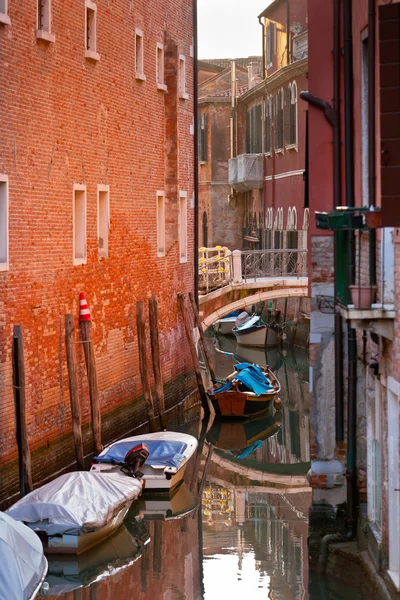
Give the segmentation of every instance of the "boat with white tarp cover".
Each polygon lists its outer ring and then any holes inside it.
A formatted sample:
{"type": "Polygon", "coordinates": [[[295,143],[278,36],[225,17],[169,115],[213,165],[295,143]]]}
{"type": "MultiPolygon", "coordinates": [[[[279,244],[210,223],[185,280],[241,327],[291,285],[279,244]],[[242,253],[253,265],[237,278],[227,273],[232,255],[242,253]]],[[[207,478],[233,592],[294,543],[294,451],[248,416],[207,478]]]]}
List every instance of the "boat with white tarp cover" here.
{"type": "Polygon", "coordinates": [[[32,600],[36,597],[43,584],[47,571],[48,566],[40,540],[35,533],[23,524],[13,519],[7,514],[0,512],[0,600],[32,600]]]}
{"type": "Polygon", "coordinates": [[[137,499],[142,490],[142,480],[117,473],[107,474],[88,472],[75,472],[63,475],[27,495],[12,506],[7,512],[9,516],[24,523],[37,533],[42,540],[46,553],[69,553],[78,554],[98,543],[116,531],[123,521],[133,501],[137,499]]]}

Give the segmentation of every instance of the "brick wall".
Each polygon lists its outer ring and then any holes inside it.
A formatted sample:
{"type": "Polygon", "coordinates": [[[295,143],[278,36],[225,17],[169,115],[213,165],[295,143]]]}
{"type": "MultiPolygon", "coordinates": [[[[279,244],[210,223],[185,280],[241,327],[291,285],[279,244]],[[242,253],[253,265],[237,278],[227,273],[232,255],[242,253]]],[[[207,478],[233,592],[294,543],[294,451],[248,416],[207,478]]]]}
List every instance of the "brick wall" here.
{"type": "MultiPolygon", "coordinates": [[[[193,283],[193,137],[189,131],[193,121],[192,4],[190,0],[137,2],[123,0],[117,5],[107,0],[97,3],[97,49],[100,61],[85,59],[85,2],[54,2],[52,21],[55,43],[36,40],[36,1],[28,0],[22,5],[9,1],[10,25],[0,25],[0,79],[8,84],[3,87],[0,120],[0,172],[9,178],[9,215],[10,269],[0,273],[0,401],[2,416],[0,428],[0,463],[16,456],[11,367],[11,346],[13,326],[20,323],[24,332],[28,433],[32,449],[48,446],[71,429],[64,337],[64,313],[74,313],[77,323],[79,290],[85,292],[94,321],[94,338],[102,412],[107,413],[141,395],[135,316],[136,302],[153,294],[159,297],[162,370],[166,382],[191,368],[183,330],[177,310],[176,293],[191,290],[193,283]],[[87,185],[87,265],[72,266],[73,235],[72,193],[74,183],[87,185]],[[109,258],[98,258],[97,221],[97,184],[110,185],[109,258]],[[178,243],[178,213],[179,189],[188,192],[188,262],[180,263],[178,243]],[[166,191],[166,257],[157,258],[156,190],[166,191]],[[135,78],[134,28],[144,31],[144,81],[135,78]],[[156,43],[165,43],[165,72],[169,93],[156,89],[156,43]],[[183,101],[177,94],[178,54],[186,55],[186,86],[189,98],[183,101]]],[[[89,420],[87,388],[80,345],[78,375],[84,422],[89,420]]]]}

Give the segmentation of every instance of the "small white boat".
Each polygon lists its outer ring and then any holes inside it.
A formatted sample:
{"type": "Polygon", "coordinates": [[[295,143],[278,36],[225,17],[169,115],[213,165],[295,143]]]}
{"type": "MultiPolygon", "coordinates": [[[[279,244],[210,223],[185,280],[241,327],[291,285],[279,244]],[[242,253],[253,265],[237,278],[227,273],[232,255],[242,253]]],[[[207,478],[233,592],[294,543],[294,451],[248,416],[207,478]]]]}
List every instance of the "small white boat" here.
{"type": "Polygon", "coordinates": [[[114,533],[122,523],[133,501],[138,498],[142,490],[142,480],[116,473],[106,476],[100,473],[86,472],[76,472],[63,475],[23,497],[8,510],[7,514],[16,520],[24,523],[39,535],[46,553],[65,553],[78,554],[85,551],[114,533]]]}
{"type": "Polygon", "coordinates": [[[100,455],[94,458],[91,471],[105,473],[118,473],[121,469],[121,465],[125,465],[125,458],[128,452],[138,444],[145,445],[149,453],[148,457],[141,467],[142,477],[144,484],[143,493],[160,492],[169,493],[181,483],[187,463],[196,450],[198,443],[195,437],[187,434],[175,432],[155,432],[126,438],[109,445],[102,451],[100,455]]]}
{"type": "Polygon", "coordinates": [[[233,328],[235,325],[239,315],[242,311],[235,311],[216,321],[213,326],[216,333],[224,335],[233,335],[233,328]]]}
{"type": "Polygon", "coordinates": [[[243,324],[237,327],[234,327],[233,332],[239,345],[244,345],[260,347],[264,347],[266,344],[267,324],[258,316],[254,316],[243,324]]]}
{"type": "Polygon", "coordinates": [[[33,600],[46,585],[44,581],[48,567],[47,561],[44,555],[42,545],[36,534],[23,524],[13,519],[7,514],[0,512],[0,600],[33,600]]]}

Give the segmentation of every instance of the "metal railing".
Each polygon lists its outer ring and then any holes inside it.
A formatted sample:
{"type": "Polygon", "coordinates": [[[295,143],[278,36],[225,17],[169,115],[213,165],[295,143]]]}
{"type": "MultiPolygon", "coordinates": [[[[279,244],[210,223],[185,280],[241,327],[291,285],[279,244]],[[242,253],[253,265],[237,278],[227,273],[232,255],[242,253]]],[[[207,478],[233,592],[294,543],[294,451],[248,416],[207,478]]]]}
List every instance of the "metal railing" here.
{"type": "Polygon", "coordinates": [[[229,284],[232,280],[232,259],[231,252],[227,247],[215,246],[217,247],[207,248],[203,247],[199,249],[199,267],[198,271],[199,281],[199,288],[201,292],[206,293],[229,284]]]}
{"type": "Polygon", "coordinates": [[[307,249],[274,249],[272,250],[254,250],[250,251],[246,250],[241,252],[241,257],[242,277],[245,282],[250,279],[256,280],[261,278],[274,277],[307,277],[307,249]]]}

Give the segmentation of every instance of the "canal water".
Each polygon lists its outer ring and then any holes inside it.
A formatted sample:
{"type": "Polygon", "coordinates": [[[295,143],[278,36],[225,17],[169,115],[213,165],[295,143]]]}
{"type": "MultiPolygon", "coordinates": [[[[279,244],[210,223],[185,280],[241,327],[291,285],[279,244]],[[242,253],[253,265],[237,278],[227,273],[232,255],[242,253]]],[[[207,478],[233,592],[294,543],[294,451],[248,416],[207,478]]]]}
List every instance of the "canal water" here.
{"type": "Polygon", "coordinates": [[[122,528],[110,539],[80,556],[54,557],[49,559],[49,600],[119,600],[133,598],[139,600],[255,600],[263,599],[302,600],[356,600],[362,597],[354,590],[341,587],[337,582],[315,577],[310,581],[307,551],[308,516],[311,494],[305,477],[309,467],[309,431],[308,360],[306,350],[299,348],[275,348],[267,351],[237,348],[234,338],[210,335],[208,341],[218,377],[224,377],[232,372],[234,363],[248,361],[271,366],[281,383],[283,410],[270,412],[247,423],[201,423],[198,410],[181,408],[179,421],[169,426],[199,437],[199,451],[186,470],[184,483],[171,498],[142,499],[134,504],[122,528]]]}

